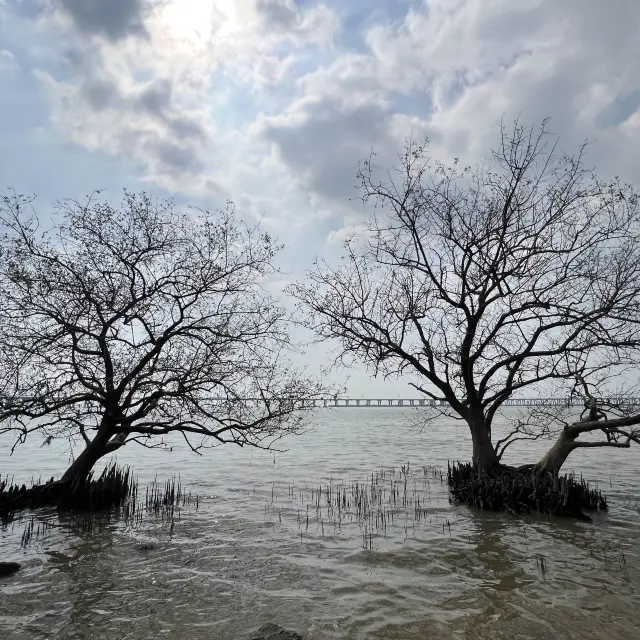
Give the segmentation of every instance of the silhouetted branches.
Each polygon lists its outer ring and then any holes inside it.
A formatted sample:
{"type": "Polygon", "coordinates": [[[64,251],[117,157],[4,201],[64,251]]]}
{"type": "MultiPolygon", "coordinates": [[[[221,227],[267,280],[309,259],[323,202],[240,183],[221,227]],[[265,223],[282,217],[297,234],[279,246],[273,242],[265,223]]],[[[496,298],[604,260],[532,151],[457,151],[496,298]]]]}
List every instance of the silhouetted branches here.
{"type": "Polygon", "coordinates": [[[290,288],[306,315],[306,324],[321,338],[338,340],[341,358],[354,357],[367,365],[374,374],[418,378],[414,386],[428,398],[445,401],[454,413],[469,423],[474,441],[474,457],[479,464],[493,466],[515,437],[542,437],[521,425],[508,440],[499,442],[497,453],[491,444],[491,424],[506,400],[519,394],[535,395],[546,384],[568,392],[576,380],[601,383],[600,374],[631,367],[636,375],[640,340],[638,329],[640,293],[640,211],[637,192],[617,179],[602,183],[584,166],[585,142],[574,157],[558,152],[544,121],[537,132],[516,122],[511,130],[501,125],[501,147],[492,153],[492,166],[461,167],[457,159],[450,167],[430,160],[424,146],[408,141],[395,174],[380,176],[373,154],[359,166],[361,199],[375,208],[366,230],[346,242],[344,261],[338,266],[318,262],[307,280],[290,288]]]}
{"type": "Polygon", "coordinates": [[[15,431],[18,443],[37,431],[44,437],[83,437],[90,469],[97,456],[112,452],[128,441],[155,447],[156,438],[175,432],[183,433],[192,449],[223,443],[267,447],[284,434],[298,432],[305,422],[300,400],[314,396],[321,388],[288,365],[289,340],[286,313],[267,292],[268,279],[274,274],[273,259],[279,248],[270,237],[237,221],[232,204],[213,213],[196,209],[178,213],[171,201],[157,202],[145,194],[126,193],[120,210],[91,197],[85,202],[62,202],[54,213],[50,228],[29,211],[30,201],[18,194],[0,199],[0,221],[5,233],[0,280],[0,299],[3,309],[0,322],[0,431],[15,431]]]}

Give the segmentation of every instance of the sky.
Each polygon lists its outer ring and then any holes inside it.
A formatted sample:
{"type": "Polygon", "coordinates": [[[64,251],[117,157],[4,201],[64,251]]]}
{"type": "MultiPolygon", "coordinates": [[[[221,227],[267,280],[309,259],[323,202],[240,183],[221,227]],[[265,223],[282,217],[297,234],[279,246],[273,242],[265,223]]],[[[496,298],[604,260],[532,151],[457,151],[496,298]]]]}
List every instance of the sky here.
{"type": "MultiPolygon", "coordinates": [[[[394,0],[0,0],[0,187],[38,196],[35,209],[43,213],[58,198],[78,198],[102,188],[104,197],[119,203],[123,187],[213,209],[230,198],[243,218],[258,222],[286,246],[278,261],[288,280],[301,280],[315,256],[337,260],[344,240],[368,215],[355,197],[357,161],[376,150],[379,164],[393,166],[406,137],[429,139],[430,155],[446,162],[458,156],[468,165],[487,156],[497,141],[499,120],[538,124],[547,116],[562,149],[572,153],[585,138],[591,141],[588,160],[604,179],[616,176],[640,186],[640,37],[640,2],[633,0],[434,0],[428,2],[394,0]]],[[[405,381],[374,380],[356,367],[345,384],[353,397],[413,397],[405,381]]],[[[313,370],[326,360],[331,345],[310,347],[305,360],[313,370]]]]}

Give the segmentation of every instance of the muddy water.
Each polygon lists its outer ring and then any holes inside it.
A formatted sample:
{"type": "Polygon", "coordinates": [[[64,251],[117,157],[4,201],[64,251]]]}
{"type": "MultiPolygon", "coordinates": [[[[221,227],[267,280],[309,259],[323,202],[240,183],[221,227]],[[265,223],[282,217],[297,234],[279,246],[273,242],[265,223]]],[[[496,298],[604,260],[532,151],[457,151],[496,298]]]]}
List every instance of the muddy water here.
{"type": "MultiPolygon", "coordinates": [[[[183,510],[171,536],[166,526],[148,519],[139,530],[115,522],[93,534],[72,534],[63,526],[50,530],[45,538],[21,552],[19,545],[23,523],[0,533],[0,559],[23,562],[22,572],[0,580],[0,638],[125,638],[244,639],[265,622],[274,621],[311,639],[587,638],[628,639],[640,637],[640,452],[589,450],[572,458],[569,465],[601,485],[610,498],[610,511],[591,524],[491,514],[449,505],[445,486],[429,465],[446,465],[447,459],[469,457],[470,448],[466,432],[454,423],[439,422],[423,433],[415,428],[416,410],[366,409],[319,410],[307,435],[284,442],[288,452],[273,454],[226,446],[197,457],[178,445],[170,453],[133,448],[120,454],[119,461],[133,464],[142,484],[180,473],[183,482],[200,496],[199,507],[183,510]],[[356,517],[355,485],[369,495],[372,480],[383,505],[364,523],[356,517]],[[326,486],[344,496],[339,508],[327,505],[326,486]],[[139,550],[143,543],[154,543],[155,549],[139,550]],[[316,488],[323,487],[319,508],[316,488]]],[[[67,450],[26,445],[9,458],[5,441],[0,442],[0,472],[27,482],[32,475],[57,476],[67,463],[67,450]]],[[[533,461],[542,448],[537,444],[512,452],[512,461],[533,461]]],[[[36,517],[64,525],[62,518],[42,513],[36,517]]]]}

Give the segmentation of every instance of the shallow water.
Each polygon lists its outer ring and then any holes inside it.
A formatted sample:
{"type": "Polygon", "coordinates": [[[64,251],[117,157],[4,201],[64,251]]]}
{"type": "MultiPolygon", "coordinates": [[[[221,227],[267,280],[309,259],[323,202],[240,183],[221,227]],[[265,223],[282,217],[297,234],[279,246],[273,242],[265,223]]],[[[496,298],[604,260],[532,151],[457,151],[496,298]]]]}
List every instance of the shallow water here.
{"type": "MultiPolygon", "coordinates": [[[[446,486],[432,467],[445,466],[448,459],[468,459],[471,450],[466,430],[458,424],[441,421],[422,431],[416,428],[417,409],[363,408],[318,411],[308,434],[282,443],[289,451],[276,454],[225,446],[198,457],[177,443],[171,453],[131,447],[120,452],[119,462],[133,465],[142,484],[180,474],[182,482],[200,497],[199,505],[184,508],[171,536],[167,527],[149,519],[137,530],[114,522],[92,534],[73,534],[61,525],[23,551],[19,543],[25,523],[17,523],[0,534],[0,559],[23,562],[22,572],[0,580],[0,638],[206,638],[242,640],[270,620],[313,639],[354,638],[492,638],[637,638],[640,624],[640,451],[584,450],[576,453],[568,465],[602,487],[609,497],[610,510],[589,523],[485,513],[449,504],[446,486]],[[373,510],[366,529],[355,515],[354,482],[361,489],[373,483],[384,507],[373,510]],[[327,504],[326,488],[331,485],[334,499],[339,485],[345,500],[338,509],[327,504]],[[140,544],[153,542],[156,548],[142,552],[140,544]],[[318,509],[318,486],[323,488],[318,509]]],[[[9,458],[6,440],[0,442],[0,473],[27,482],[30,477],[58,475],[68,462],[65,446],[41,448],[38,441],[25,445],[9,458]]],[[[510,462],[534,462],[547,443],[530,443],[510,453],[510,462]]],[[[36,518],[64,525],[64,517],[40,512],[36,518]]]]}

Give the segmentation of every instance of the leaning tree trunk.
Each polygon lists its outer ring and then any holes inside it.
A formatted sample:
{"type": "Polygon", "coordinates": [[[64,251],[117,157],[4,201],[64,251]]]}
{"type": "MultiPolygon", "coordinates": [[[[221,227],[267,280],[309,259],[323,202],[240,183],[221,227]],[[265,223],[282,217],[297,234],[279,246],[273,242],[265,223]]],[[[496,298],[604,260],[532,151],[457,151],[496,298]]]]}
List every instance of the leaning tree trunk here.
{"type": "Polygon", "coordinates": [[[109,425],[102,424],[94,438],[88,443],[84,449],[68,468],[60,480],[61,484],[85,479],[91,471],[99,459],[115,450],[117,447],[112,446],[111,437],[113,435],[109,425]]]}
{"type": "Polygon", "coordinates": [[[558,438],[554,444],[540,461],[536,468],[537,474],[548,473],[557,475],[569,455],[576,447],[575,440],[577,436],[573,434],[565,428],[560,434],[558,438]]]}
{"type": "Polygon", "coordinates": [[[128,471],[121,471],[114,469],[116,473],[109,474],[106,481],[109,485],[105,491],[105,482],[96,481],[92,484],[85,483],[94,466],[99,459],[115,451],[125,444],[128,433],[124,432],[114,434],[112,424],[103,420],[93,440],[87,442],[84,449],[68,468],[61,478],[27,488],[9,487],[9,491],[0,491],[0,516],[5,518],[19,509],[56,505],[60,509],[78,510],[82,511],[109,508],[120,503],[129,496],[130,483],[128,471]],[[94,492],[95,486],[101,487],[99,491],[94,492]]]}

